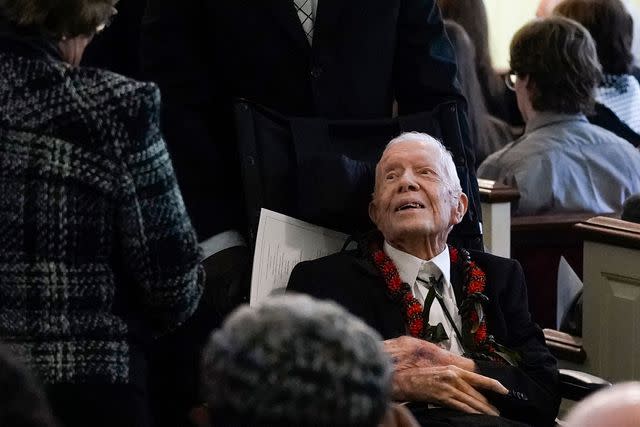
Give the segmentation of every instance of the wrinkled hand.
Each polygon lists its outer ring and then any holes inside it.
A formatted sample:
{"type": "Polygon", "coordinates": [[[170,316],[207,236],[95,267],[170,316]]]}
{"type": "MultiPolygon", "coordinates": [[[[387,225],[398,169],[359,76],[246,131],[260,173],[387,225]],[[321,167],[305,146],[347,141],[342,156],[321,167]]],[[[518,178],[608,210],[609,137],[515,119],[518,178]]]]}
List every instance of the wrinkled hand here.
{"type": "Polygon", "coordinates": [[[391,357],[395,366],[396,371],[400,371],[411,368],[440,366],[454,364],[453,355],[449,352],[432,343],[416,338],[408,336],[403,336],[396,338],[383,341],[384,349],[391,357]]]}
{"type": "Polygon", "coordinates": [[[489,390],[501,394],[507,394],[508,390],[498,381],[451,365],[446,366],[408,368],[394,373],[393,384],[393,398],[397,400],[423,401],[469,413],[499,415],[498,410],[488,402],[487,398],[482,395],[478,390],[489,390]]]}

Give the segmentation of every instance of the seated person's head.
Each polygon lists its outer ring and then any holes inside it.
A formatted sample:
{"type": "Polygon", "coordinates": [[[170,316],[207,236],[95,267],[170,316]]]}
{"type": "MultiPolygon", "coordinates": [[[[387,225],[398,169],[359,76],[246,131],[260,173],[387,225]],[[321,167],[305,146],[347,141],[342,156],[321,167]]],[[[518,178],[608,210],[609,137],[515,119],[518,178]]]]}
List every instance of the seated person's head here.
{"type": "Polygon", "coordinates": [[[564,0],[554,9],[553,13],[562,16],[575,20],[584,26],[590,33],[596,45],[598,57],[604,73],[609,74],[628,74],[631,68],[633,57],[631,50],[633,39],[633,20],[623,3],[619,0],[564,0]]]}
{"type": "Polygon", "coordinates": [[[604,426],[627,427],[636,427],[640,425],[640,382],[631,382],[627,383],[621,383],[600,391],[588,397],[584,400],[577,404],[569,414],[564,424],[567,427],[597,427],[604,426]]]}
{"type": "Polygon", "coordinates": [[[518,105],[526,122],[537,112],[550,112],[562,114],[577,114],[591,111],[595,103],[594,90],[602,76],[593,40],[586,29],[574,21],[561,17],[554,17],[532,21],[520,29],[513,38],[510,47],[510,67],[516,78],[514,84],[518,105]]]}
{"type": "Polygon", "coordinates": [[[635,194],[626,199],[622,206],[622,210],[621,219],[632,222],[640,223],[640,194],[635,194]]]}
{"type": "Polygon", "coordinates": [[[43,391],[32,376],[22,364],[17,361],[15,357],[0,345],[0,426],[41,427],[53,427],[57,424],[54,421],[43,391]]]}
{"type": "Polygon", "coordinates": [[[213,333],[203,355],[202,377],[204,397],[209,407],[211,426],[377,426],[384,415],[389,400],[392,368],[390,361],[383,351],[380,336],[364,323],[334,303],[318,301],[304,295],[286,295],[269,299],[257,308],[240,307],[227,318],[222,328],[213,333]]]}
{"type": "Polygon", "coordinates": [[[427,241],[430,248],[437,246],[437,251],[442,249],[453,226],[461,221],[467,209],[468,201],[462,189],[451,154],[440,142],[425,134],[411,132],[402,134],[387,145],[376,168],[375,187],[369,209],[370,216],[386,240],[398,248],[419,257],[427,241]]]}
{"type": "Polygon", "coordinates": [[[51,0],[47,1],[27,0],[0,0],[0,16],[19,28],[21,32],[27,32],[32,35],[39,35],[56,43],[63,59],[73,65],[79,65],[85,48],[95,35],[105,29],[116,12],[115,6],[118,0],[51,0]]]}

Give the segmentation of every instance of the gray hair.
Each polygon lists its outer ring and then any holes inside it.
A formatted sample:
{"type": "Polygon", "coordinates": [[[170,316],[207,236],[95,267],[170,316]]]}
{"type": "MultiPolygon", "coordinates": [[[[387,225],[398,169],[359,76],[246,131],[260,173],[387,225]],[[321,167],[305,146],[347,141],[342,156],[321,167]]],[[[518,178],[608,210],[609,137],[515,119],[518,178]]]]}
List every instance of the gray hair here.
{"type": "Polygon", "coordinates": [[[462,193],[462,189],[453,158],[451,152],[437,139],[425,133],[417,132],[404,132],[397,137],[391,140],[386,146],[384,152],[393,145],[404,142],[415,141],[421,142],[436,149],[438,156],[439,163],[443,168],[445,184],[457,198],[462,193]]]}
{"type": "Polygon", "coordinates": [[[308,296],[288,294],[271,298],[257,308],[243,306],[235,310],[226,320],[221,328],[212,334],[204,352],[202,377],[204,396],[208,404],[214,408],[212,414],[228,412],[253,425],[264,423],[287,425],[342,426],[376,426],[384,415],[389,398],[392,369],[391,362],[383,350],[380,336],[363,322],[334,303],[315,300],[308,296]]]}

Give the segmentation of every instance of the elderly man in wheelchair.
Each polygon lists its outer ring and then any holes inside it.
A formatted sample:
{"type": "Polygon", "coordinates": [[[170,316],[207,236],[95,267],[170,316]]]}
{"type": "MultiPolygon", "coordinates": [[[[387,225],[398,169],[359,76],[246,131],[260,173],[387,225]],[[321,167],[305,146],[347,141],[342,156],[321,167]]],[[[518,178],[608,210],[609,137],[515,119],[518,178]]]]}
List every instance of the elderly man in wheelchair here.
{"type": "Polygon", "coordinates": [[[395,363],[394,398],[407,402],[418,420],[429,425],[474,426],[553,425],[560,401],[557,362],[547,349],[542,332],[532,320],[528,310],[526,288],[521,267],[516,261],[477,251],[447,245],[447,238],[453,226],[460,222],[467,209],[467,196],[462,192],[452,157],[441,143],[428,135],[419,133],[404,133],[388,144],[376,168],[374,193],[368,212],[378,229],[360,238],[357,249],[298,264],[291,274],[288,289],[336,301],[366,321],[386,339],[385,347],[395,363]]]}

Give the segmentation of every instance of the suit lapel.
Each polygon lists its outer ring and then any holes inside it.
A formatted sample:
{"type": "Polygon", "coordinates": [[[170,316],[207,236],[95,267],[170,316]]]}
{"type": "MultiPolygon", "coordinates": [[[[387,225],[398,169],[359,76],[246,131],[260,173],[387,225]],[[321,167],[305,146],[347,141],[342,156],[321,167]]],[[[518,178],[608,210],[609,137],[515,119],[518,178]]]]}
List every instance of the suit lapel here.
{"type": "Polygon", "coordinates": [[[357,257],[354,261],[356,268],[367,277],[372,286],[380,287],[380,291],[381,299],[375,299],[364,302],[373,305],[373,314],[374,318],[371,320],[384,339],[394,338],[406,334],[406,328],[403,318],[401,308],[396,305],[387,294],[385,287],[386,283],[374,263],[368,257],[357,257]]]}
{"type": "MultiPolygon", "coordinates": [[[[273,0],[269,2],[267,1],[261,2],[264,6],[284,30],[298,46],[305,50],[311,50],[300,21],[297,15],[293,0],[273,0]]],[[[321,0],[319,4],[323,4],[321,0]]]]}
{"type": "Polygon", "coordinates": [[[460,271],[460,266],[461,262],[456,264],[451,264],[450,280],[454,291],[457,306],[459,307],[463,299],[462,289],[464,277],[463,272],[460,271]]]}
{"type": "Polygon", "coordinates": [[[382,279],[380,273],[372,261],[365,257],[360,257],[360,256],[353,261],[359,269],[368,276],[376,277],[382,279]]]}
{"type": "Polygon", "coordinates": [[[341,11],[343,6],[347,0],[318,0],[317,15],[314,20],[313,49],[322,49],[326,46],[331,46],[336,44],[333,39],[337,39],[341,35],[338,31],[341,11]]]}

